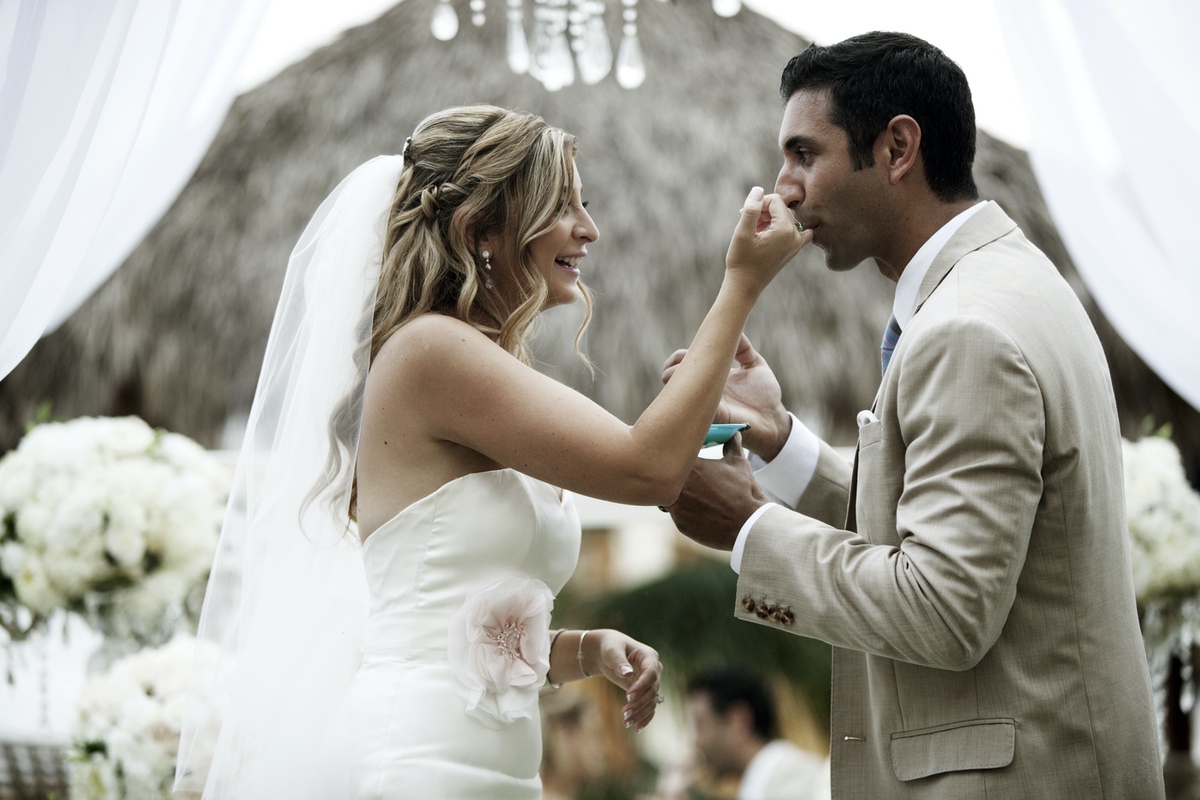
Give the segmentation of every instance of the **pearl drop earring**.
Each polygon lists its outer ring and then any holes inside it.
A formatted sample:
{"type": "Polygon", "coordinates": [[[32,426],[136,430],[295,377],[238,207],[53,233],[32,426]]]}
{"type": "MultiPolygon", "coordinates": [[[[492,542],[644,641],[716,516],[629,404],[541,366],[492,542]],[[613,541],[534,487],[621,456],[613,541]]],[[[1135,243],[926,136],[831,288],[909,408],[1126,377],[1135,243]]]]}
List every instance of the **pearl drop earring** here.
{"type": "Polygon", "coordinates": [[[492,269],[490,261],[490,252],[487,250],[483,250],[480,254],[483,260],[483,265],[488,274],[485,277],[485,288],[491,289],[493,285],[490,274],[492,269]]]}

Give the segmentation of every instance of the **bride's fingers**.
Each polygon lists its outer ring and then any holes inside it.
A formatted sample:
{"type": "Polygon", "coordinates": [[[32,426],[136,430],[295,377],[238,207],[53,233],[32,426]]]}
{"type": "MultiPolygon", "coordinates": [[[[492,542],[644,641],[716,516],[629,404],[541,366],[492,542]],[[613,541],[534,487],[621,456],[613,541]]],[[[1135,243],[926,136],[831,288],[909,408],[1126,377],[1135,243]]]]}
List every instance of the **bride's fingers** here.
{"type": "Polygon", "coordinates": [[[653,670],[644,670],[630,686],[626,689],[626,693],[629,698],[634,701],[643,699],[645,695],[655,693],[658,682],[658,674],[653,670]]]}
{"type": "Polygon", "coordinates": [[[641,728],[652,719],[657,709],[657,693],[653,693],[626,704],[621,710],[626,727],[634,727],[641,728]]]}
{"type": "Polygon", "coordinates": [[[621,709],[627,727],[635,727],[640,731],[653,717],[657,709],[661,688],[660,681],[662,666],[653,650],[646,652],[630,653],[630,660],[642,668],[636,680],[627,693],[627,704],[621,709]]]}
{"type": "Polygon", "coordinates": [[[636,679],[627,689],[627,695],[633,700],[641,700],[645,694],[657,694],[657,689],[663,665],[658,661],[657,654],[651,651],[647,653],[630,653],[630,660],[638,665],[639,673],[636,679]]]}
{"type": "Polygon", "coordinates": [[[622,710],[627,727],[635,727],[640,731],[654,716],[658,707],[659,686],[655,683],[653,692],[648,692],[627,704],[622,710]]]}

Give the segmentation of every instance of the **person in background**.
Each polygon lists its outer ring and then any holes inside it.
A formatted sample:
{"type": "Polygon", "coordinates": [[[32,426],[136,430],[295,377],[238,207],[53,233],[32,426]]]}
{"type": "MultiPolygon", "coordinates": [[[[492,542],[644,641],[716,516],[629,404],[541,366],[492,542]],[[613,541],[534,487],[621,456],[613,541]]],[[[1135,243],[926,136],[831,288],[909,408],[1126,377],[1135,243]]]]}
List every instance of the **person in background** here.
{"type": "Polygon", "coordinates": [[[777,704],[767,680],[758,672],[736,667],[724,667],[701,672],[692,677],[687,686],[688,709],[692,726],[695,766],[704,771],[714,787],[736,787],[736,800],[817,800],[828,796],[828,775],[825,759],[801,748],[781,737],[777,704]]]}

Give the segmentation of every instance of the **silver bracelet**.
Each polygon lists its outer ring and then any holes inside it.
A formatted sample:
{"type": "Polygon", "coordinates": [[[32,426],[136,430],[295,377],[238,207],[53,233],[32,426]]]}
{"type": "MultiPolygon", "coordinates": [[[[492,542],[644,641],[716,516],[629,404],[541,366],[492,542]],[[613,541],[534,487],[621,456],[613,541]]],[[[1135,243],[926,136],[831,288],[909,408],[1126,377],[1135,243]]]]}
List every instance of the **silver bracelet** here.
{"type": "Polygon", "coordinates": [[[585,670],[583,658],[583,642],[589,630],[584,630],[581,634],[578,644],[577,659],[581,674],[583,678],[589,678],[592,676],[585,670]]]}

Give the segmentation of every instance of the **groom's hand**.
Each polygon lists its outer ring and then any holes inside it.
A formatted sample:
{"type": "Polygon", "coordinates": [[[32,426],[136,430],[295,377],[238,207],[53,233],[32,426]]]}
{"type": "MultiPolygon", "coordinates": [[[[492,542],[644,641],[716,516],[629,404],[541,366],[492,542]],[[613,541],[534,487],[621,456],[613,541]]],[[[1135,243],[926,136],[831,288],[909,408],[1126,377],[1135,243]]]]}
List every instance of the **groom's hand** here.
{"type": "Polygon", "coordinates": [[[699,458],[695,463],[676,503],[667,508],[676,526],[682,533],[700,544],[726,551],[731,550],[744,523],[760,507],[769,502],[754,478],[749,464],[742,452],[739,434],[725,444],[723,458],[719,460],[699,458]]]}
{"type": "MultiPolygon", "coordinates": [[[[714,420],[719,423],[749,423],[751,427],[742,433],[743,442],[748,449],[769,462],[775,457],[786,442],[791,431],[791,418],[783,404],[781,388],[768,363],[754,348],[748,338],[742,334],[735,356],[735,364],[728,375],[723,395],[714,420]]],[[[666,384],[687,352],[685,348],[672,353],[664,365],[662,379],[666,384]]]]}

